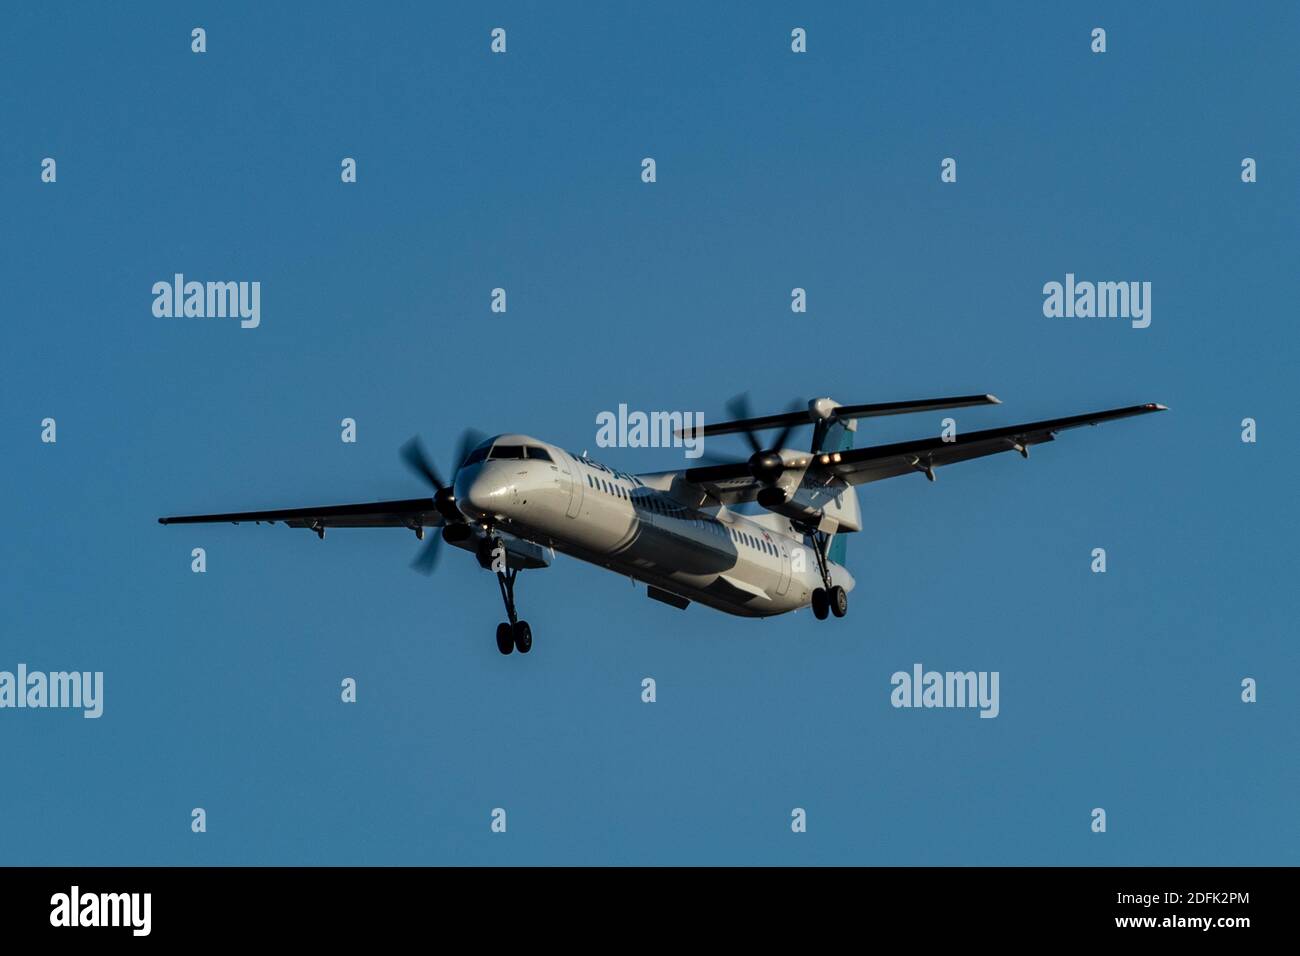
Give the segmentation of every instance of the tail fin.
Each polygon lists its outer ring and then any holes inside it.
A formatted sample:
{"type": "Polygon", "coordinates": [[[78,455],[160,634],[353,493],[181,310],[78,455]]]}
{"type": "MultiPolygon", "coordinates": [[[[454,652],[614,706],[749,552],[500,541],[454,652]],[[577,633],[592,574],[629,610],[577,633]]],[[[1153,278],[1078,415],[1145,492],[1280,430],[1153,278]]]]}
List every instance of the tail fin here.
{"type": "Polygon", "coordinates": [[[843,567],[846,567],[846,550],[847,540],[845,536],[841,534],[837,534],[832,540],[827,553],[828,560],[843,567]]]}
{"type": "MultiPolygon", "coordinates": [[[[852,419],[844,420],[836,418],[829,421],[823,420],[816,424],[811,450],[814,454],[824,452],[843,452],[851,449],[857,422],[852,419]]],[[[846,549],[847,541],[844,535],[835,535],[826,554],[830,561],[841,566],[846,566],[846,549]]]]}

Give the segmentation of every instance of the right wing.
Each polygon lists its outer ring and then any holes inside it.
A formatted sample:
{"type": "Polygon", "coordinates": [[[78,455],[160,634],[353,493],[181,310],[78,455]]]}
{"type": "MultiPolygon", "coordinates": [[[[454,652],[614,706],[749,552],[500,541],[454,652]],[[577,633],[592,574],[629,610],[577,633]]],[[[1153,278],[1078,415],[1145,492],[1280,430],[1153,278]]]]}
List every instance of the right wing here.
{"type": "Polygon", "coordinates": [[[163,517],[158,518],[160,524],[180,524],[230,522],[237,524],[241,522],[270,523],[281,522],[290,527],[311,529],[322,535],[326,527],[399,527],[412,528],[441,526],[443,519],[432,498],[413,499],[290,509],[163,517]]]}

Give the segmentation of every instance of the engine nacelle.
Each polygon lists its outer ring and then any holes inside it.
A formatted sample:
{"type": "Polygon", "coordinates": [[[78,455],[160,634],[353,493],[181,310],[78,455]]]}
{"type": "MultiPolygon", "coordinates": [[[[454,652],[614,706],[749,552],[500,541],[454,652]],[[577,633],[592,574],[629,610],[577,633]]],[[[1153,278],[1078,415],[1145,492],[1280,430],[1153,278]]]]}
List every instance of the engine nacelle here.
{"type": "Polygon", "coordinates": [[[861,518],[855,490],[849,485],[838,481],[824,486],[811,486],[802,484],[790,489],[775,485],[761,489],[756,497],[757,503],[768,510],[801,523],[813,526],[828,532],[861,530],[861,518]]]}
{"type": "Polygon", "coordinates": [[[800,522],[816,524],[821,515],[820,510],[790,498],[782,488],[775,486],[769,486],[760,490],[756,497],[757,503],[765,509],[800,522]]]}

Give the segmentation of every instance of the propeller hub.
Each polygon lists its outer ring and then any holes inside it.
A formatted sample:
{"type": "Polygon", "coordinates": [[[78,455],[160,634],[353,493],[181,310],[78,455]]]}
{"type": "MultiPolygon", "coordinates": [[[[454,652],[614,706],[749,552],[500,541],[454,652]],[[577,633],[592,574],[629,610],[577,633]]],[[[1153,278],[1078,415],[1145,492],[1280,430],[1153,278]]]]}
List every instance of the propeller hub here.
{"type": "Polygon", "coordinates": [[[776,481],[784,471],[784,463],[779,453],[773,450],[757,451],[749,460],[749,468],[755,479],[765,483],[771,483],[776,481]]]}
{"type": "Polygon", "coordinates": [[[449,486],[445,486],[436,491],[434,498],[435,507],[447,522],[463,522],[463,516],[456,503],[456,499],[453,488],[449,486]]]}

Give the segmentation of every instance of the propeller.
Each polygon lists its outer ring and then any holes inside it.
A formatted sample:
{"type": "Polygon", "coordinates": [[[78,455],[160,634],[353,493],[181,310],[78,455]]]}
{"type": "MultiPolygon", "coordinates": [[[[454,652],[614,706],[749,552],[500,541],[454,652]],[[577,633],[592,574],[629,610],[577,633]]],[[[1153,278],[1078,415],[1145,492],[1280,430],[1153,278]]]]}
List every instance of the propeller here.
{"type": "MultiPolygon", "coordinates": [[[[779,479],[785,467],[779,452],[784,446],[792,431],[799,423],[792,422],[785,425],[773,441],[765,445],[753,429],[747,428],[741,431],[753,452],[747,461],[750,470],[755,479],[766,484],[771,484],[779,479]]],[[[745,420],[753,418],[747,393],[741,393],[726,403],[727,410],[732,419],[745,420]]],[[[786,411],[793,413],[807,407],[806,401],[795,399],[786,411]]]]}
{"type": "Polygon", "coordinates": [[[418,552],[415,558],[411,561],[410,566],[418,572],[426,575],[431,574],[436,568],[443,540],[441,534],[437,533],[435,528],[435,533],[428,536],[428,540],[418,552]]]}
{"type": "MultiPolygon", "coordinates": [[[[454,491],[455,478],[468,456],[487,437],[476,430],[467,428],[461,434],[454,460],[456,464],[449,482],[444,482],[438,470],[418,436],[411,437],[399,450],[403,461],[435,490],[433,498],[437,510],[442,514],[445,524],[464,523],[464,517],[456,503],[454,491]]],[[[429,540],[417,554],[411,565],[417,571],[427,574],[432,573],[436,566],[443,539],[439,532],[428,536],[429,540]]]]}

